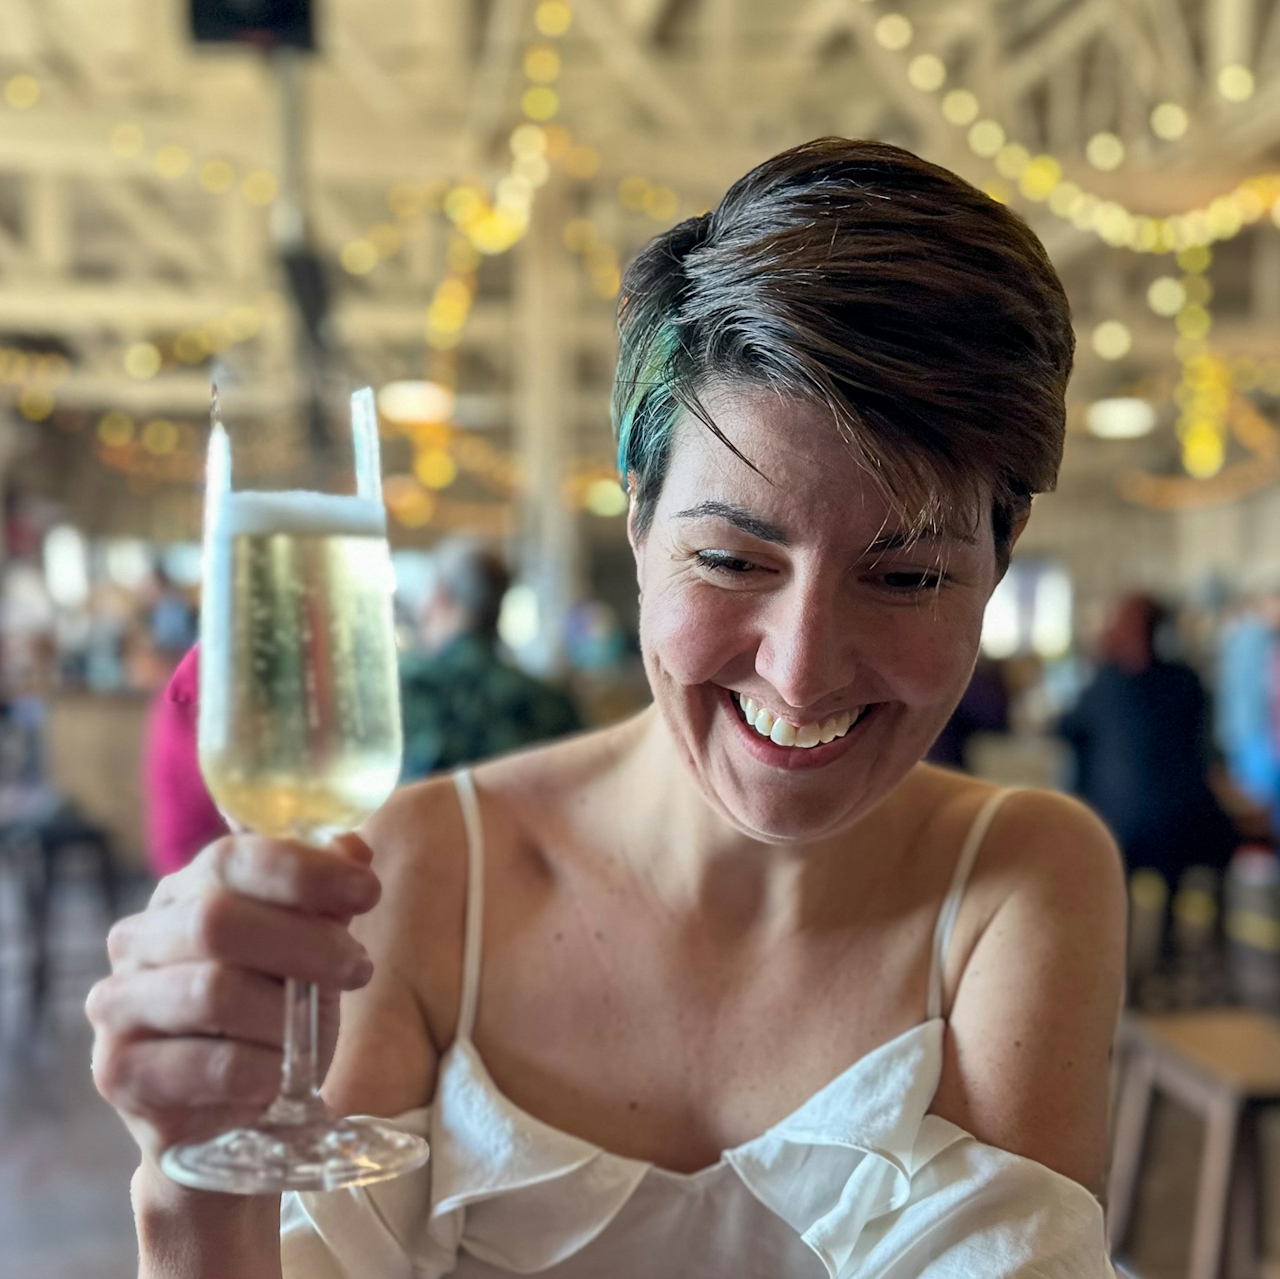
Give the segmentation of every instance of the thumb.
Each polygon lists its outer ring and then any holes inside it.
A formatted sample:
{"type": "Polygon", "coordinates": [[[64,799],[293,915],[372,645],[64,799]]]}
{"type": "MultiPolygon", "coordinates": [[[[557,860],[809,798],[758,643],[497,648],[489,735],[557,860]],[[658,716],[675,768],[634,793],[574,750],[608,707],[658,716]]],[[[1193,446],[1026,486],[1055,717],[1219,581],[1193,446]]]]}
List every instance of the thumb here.
{"type": "Polygon", "coordinates": [[[367,867],[371,865],[374,858],[374,852],[362,837],[354,832],[347,832],[338,836],[332,841],[331,848],[337,853],[363,866],[367,867]]]}

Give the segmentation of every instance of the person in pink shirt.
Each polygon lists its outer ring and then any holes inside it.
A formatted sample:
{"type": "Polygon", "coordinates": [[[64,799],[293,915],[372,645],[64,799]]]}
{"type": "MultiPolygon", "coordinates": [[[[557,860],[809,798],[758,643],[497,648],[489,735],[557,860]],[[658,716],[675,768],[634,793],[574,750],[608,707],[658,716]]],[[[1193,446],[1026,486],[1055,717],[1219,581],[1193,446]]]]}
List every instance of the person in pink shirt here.
{"type": "Polygon", "coordinates": [[[198,647],[193,647],[183,658],[165,688],[155,697],[150,710],[144,747],[143,772],[149,859],[154,874],[163,877],[183,867],[205,846],[229,830],[208,791],[199,768],[197,742],[199,667],[198,647]]]}

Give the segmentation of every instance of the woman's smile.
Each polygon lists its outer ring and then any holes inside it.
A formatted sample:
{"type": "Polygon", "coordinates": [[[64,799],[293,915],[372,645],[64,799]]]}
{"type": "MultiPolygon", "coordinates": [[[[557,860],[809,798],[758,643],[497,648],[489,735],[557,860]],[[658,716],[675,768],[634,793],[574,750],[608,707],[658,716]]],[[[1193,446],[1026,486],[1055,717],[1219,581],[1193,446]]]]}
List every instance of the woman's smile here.
{"type": "Polygon", "coordinates": [[[820,720],[797,724],[772,712],[753,698],[719,686],[714,686],[723,711],[736,728],[735,736],[752,758],[771,767],[785,769],[809,769],[825,767],[845,755],[862,736],[860,730],[880,704],[863,705],[836,712],[820,720]]]}

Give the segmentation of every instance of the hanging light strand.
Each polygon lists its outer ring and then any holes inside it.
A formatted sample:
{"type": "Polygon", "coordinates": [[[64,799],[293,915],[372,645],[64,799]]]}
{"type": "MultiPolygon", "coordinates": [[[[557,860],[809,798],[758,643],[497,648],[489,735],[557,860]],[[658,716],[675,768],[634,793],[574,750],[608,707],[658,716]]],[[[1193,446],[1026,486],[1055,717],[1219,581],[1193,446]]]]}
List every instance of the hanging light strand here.
{"type": "MultiPolygon", "coordinates": [[[[1137,252],[1161,254],[1232,239],[1244,229],[1268,217],[1280,227],[1280,172],[1263,172],[1242,180],[1233,190],[1203,205],[1163,218],[1136,212],[1121,202],[1097,195],[1066,177],[1063,161],[1048,152],[1036,153],[1010,138],[1004,125],[983,112],[978,96],[967,88],[953,88],[938,98],[940,114],[955,128],[966,130],[967,145],[974,154],[991,162],[998,176],[985,188],[990,195],[1005,202],[1017,195],[1031,202],[1045,204],[1055,216],[1101,238],[1105,243],[1137,252]]],[[[915,37],[914,27],[904,15],[888,12],[875,20],[874,37],[891,53],[899,54],[906,79],[916,91],[938,95],[948,80],[946,64],[933,53],[908,54],[915,37]]],[[[1117,135],[1104,131],[1092,135],[1086,146],[1086,159],[1103,173],[1117,169],[1125,162],[1125,145],[1117,135]]],[[[1182,137],[1188,126],[1186,111],[1175,103],[1161,103],[1152,111],[1152,132],[1167,142],[1182,137]]],[[[1219,94],[1229,101],[1243,101],[1241,95],[1247,68],[1225,68],[1218,80],[1219,94]]]]}

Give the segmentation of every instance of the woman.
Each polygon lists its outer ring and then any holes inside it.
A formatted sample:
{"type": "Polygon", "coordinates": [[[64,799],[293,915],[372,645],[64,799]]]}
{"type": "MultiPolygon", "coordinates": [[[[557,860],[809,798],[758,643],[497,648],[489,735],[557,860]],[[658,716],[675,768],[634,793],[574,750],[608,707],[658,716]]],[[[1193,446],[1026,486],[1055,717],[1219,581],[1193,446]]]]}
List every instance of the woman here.
{"type": "Polygon", "coordinates": [[[127,1121],[144,1154],[133,1188],[146,1276],[460,1276],[854,1276],[1107,1276],[1101,1209],[1108,1051],[1122,987],[1122,887],[1115,850],[1100,825],[1072,801],[1045,794],[1008,795],[920,762],[959,699],[975,662],[983,611],[1027,517],[1031,493],[1051,486],[1060,455],[1072,338],[1066,299],[1039,243],[1019,219],[951,174],[888,145],[825,139],[777,156],[736,183],[716,210],[661,235],[627,271],[614,411],[641,599],[641,640],[655,705],[628,723],[401,791],[339,857],[278,841],[240,837],[217,843],[112,935],[113,974],[92,995],[98,1085],[127,1121]],[[167,1143],[224,1128],[270,1098],[277,1082],[280,978],[291,974],[347,991],[324,1091],[338,1110],[392,1116],[432,1139],[428,1170],[378,1188],[287,1199],[281,1249],[276,1202],[192,1194],[164,1181],[156,1159],[167,1143]]]}

